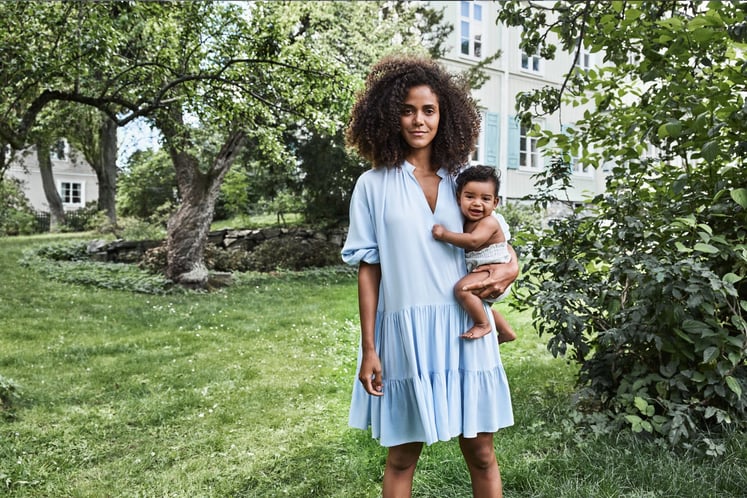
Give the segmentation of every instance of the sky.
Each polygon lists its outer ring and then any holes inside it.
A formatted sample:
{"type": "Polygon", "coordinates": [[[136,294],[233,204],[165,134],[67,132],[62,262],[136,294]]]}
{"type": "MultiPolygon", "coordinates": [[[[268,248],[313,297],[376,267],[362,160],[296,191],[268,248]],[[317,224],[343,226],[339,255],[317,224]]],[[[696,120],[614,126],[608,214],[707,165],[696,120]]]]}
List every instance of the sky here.
{"type": "Polygon", "coordinates": [[[157,130],[152,130],[145,120],[138,119],[131,122],[122,128],[118,129],[119,148],[117,162],[117,166],[121,168],[125,166],[129,158],[135,151],[148,149],[157,150],[161,148],[160,143],[160,132],[157,130]]]}

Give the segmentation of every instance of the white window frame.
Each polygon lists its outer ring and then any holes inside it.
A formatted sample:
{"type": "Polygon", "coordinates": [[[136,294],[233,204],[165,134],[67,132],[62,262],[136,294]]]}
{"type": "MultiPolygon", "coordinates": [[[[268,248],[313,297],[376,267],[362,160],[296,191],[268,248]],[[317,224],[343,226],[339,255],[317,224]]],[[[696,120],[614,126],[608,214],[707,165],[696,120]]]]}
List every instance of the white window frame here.
{"type": "Polygon", "coordinates": [[[582,46],[578,52],[578,56],[576,60],[576,67],[583,71],[588,72],[594,66],[595,62],[594,54],[587,48],[583,46],[583,41],[582,46]]]}
{"type": "Polygon", "coordinates": [[[544,73],[544,69],[543,58],[536,54],[531,56],[529,56],[524,50],[520,50],[520,66],[522,71],[534,74],[540,75],[544,73]]]}
{"type": "Polygon", "coordinates": [[[582,163],[577,158],[573,158],[572,173],[577,176],[593,176],[593,169],[589,166],[582,163]]]}
{"type": "Polygon", "coordinates": [[[484,58],[485,54],[486,40],[486,31],[484,21],[487,10],[481,1],[459,1],[459,52],[460,56],[479,60],[484,58]]]}
{"type": "MultiPolygon", "coordinates": [[[[480,165],[484,164],[484,159],[485,131],[483,126],[481,126],[477,141],[475,145],[475,149],[470,156],[470,165],[480,165]]],[[[485,124],[486,117],[486,113],[485,109],[480,111],[481,117],[481,122],[485,124]]]]}
{"type": "MultiPolygon", "coordinates": [[[[540,171],[544,169],[544,159],[536,144],[540,137],[527,135],[529,130],[523,125],[520,124],[519,139],[519,169],[530,171],[540,171]]],[[[537,122],[542,128],[545,123],[537,122]]]]}
{"type": "Polygon", "coordinates": [[[59,181],[59,194],[62,201],[63,205],[74,207],[85,207],[85,182],[67,181],[59,181]],[[74,186],[78,186],[79,202],[74,202],[74,186]],[[69,191],[65,190],[68,185],[69,191]]]}

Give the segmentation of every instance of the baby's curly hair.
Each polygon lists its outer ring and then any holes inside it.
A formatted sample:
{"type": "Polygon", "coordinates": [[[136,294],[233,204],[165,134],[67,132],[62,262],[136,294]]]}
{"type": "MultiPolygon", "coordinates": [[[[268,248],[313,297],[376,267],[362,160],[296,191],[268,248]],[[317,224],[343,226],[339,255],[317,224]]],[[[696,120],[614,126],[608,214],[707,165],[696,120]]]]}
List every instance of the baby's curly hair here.
{"type": "Polygon", "coordinates": [[[400,119],[401,109],[410,88],[423,85],[429,86],[438,98],[440,118],[437,134],[433,141],[431,159],[434,166],[446,168],[451,174],[455,174],[466,164],[478,138],[480,127],[480,115],[465,80],[447,72],[438,62],[418,56],[394,55],[383,58],[373,66],[366,80],[365,87],[357,96],[346,133],[347,144],[357,150],[359,154],[370,161],[374,167],[389,167],[401,165],[410,149],[401,134],[400,119]]]}
{"type": "Polygon", "coordinates": [[[498,197],[500,188],[500,171],[491,166],[481,165],[475,165],[466,168],[461,171],[455,180],[457,193],[458,196],[466,184],[471,181],[482,182],[493,182],[494,186],[494,193],[495,197],[498,197]]]}

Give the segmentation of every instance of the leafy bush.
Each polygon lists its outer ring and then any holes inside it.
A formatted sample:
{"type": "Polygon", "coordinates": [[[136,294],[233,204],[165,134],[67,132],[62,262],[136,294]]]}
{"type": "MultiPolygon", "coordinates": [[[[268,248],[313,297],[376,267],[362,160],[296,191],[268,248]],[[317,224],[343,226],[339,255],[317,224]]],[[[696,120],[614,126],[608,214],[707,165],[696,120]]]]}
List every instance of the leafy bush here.
{"type": "Polygon", "coordinates": [[[65,222],[61,229],[65,232],[80,232],[97,228],[102,225],[106,219],[105,214],[99,209],[96,201],[89,201],[85,207],[70,211],[65,213],[65,222]]]}
{"type": "Polygon", "coordinates": [[[166,234],[165,225],[132,217],[126,217],[118,220],[118,233],[120,238],[131,241],[148,240],[157,240],[165,238],[166,234]]]}
{"type": "Polygon", "coordinates": [[[577,46],[581,31],[585,48],[600,49],[612,64],[570,73],[566,88],[548,87],[518,95],[517,110],[523,125],[530,126],[534,115],[558,111],[561,102],[577,108],[579,119],[556,132],[533,126],[538,148],[557,159],[535,177],[539,204],[568,199],[565,191],[573,181],[571,163],[601,170],[607,175],[606,194],[591,199],[588,207],[557,221],[532,244],[532,256],[524,269],[525,305],[535,307],[536,324],[541,333],[552,335],[548,345],[555,354],[567,354],[579,364],[580,407],[609,419],[609,429],[631,428],[633,432],[666,438],[672,445],[698,448],[715,455],[725,449],[713,436],[747,428],[747,171],[747,109],[743,93],[732,91],[745,85],[744,58],[738,49],[745,41],[743,5],[731,2],[685,3],[673,1],[663,10],[660,2],[629,3],[607,2],[557,2],[548,15],[518,1],[505,2],[498,16],[508,24],[522,28],[522,44],[533,52],[552,59],[558,40],[565,51],[577,46]],[[544,35],[552,31],[560,37],[551,41],[544,35]]]}
{"type": "Polygon", "coordinates": [[[242,249],[235,249],[237,250],[219,248],[212,244],[208,244],[205,249],[204,259],[207,268],[210,270],[226,272],[232,272],[236,271],[241,272],[251,269],[251,255],[242,249]]]}
{"type": "Polygon", "coordinates": [[[146,250],[138,264],[138,267],[149,272],[156,274],[165,274],[168,262],[167,257],[167,249],[165,244],[146,250]]]}
{"type": "Polygon", "coordinates": [[[21,398],[20,390],[13,380],[4,377],[5,376],[0,375],[0,415],[6,418],[13,418],[14,407],[21,398]]]}
{"type": "Polygon", "coordinates": [[[87,251],[87,243],[79,241],[66,241],[47,244],[39,247],[33,251],[31,251],[27,254],[37,256],[44,259],[56,261],[84,261],[89,259],[87,251]]]}
{"type": "Polygon", "coordinates": [[[156,152],[148,150],[135,152],[130,158],[127,165],[118,177],[117,200],[117,205],[119,212],[124,217],[130,216],[145,220],[150,218],[161,206],[178,204],[177,187],[174,168],[166,151],[160,150],[156,152]]]}
{"type": "Polygon", "coordinates": [[[8,179],[4,178],[0,180],[0,236],[13,235],[24,235],[36,233],[36,218],[30,205],[22,190],[20,181],[16,179],[8,179]]]}
{"type": "Polygon", "coordinates": [[[259,271],[272,271],[277,269],[296,270],[307,268],[335,265],[340,263],[339,247],[326,241],[315,239],[304,239],[293,237],[285,237],[266,240],[256,247],[252,253],[250,265],[251,269],[259,271]]]}
{"type": "Polygon", "coordinates": [[[172,282],[161,275],[152,273],[133,265],[118,263],[105,263],[90,261],[87,252],[87,245],[84,241],[48,244],[26,252],[20,262],[24,266],[30,267],[50,279],[66,283],[95,286],[100,288],[115,289],[148,294],[163,294],[182,291],[180,287],[173,286],[172,282]]]}

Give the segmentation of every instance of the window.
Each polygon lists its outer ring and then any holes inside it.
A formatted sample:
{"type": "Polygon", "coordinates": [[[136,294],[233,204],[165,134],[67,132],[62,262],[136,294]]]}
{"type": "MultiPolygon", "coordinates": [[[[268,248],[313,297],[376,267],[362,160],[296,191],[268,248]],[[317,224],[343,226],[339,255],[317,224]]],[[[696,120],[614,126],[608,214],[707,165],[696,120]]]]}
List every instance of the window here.
{"type": "Polygon", "coordinates": [[[576,60],[576,64],[579,69],[588,72],[592,68],[594,60],[593,55],[590,50],[586,48],[582,45],[578,52],[578,56],[576,60]]]}
{"type": "Polygon", "coordinates": [[[521,53],[521,69],[527,71],[537,73],[541,73],[542,71],[541,58],[537,55],[529,55],[523,51],[521,53]]]}
{"type": "Polygon", "coordinates": [[[78,205],[83,206],[83,187],[82,183],[74,182],[61,182],[60,187],[60,194],[63,204],[78,205]]]}
{"type": "Polygon", "coordinates": [[[460,2],[460,51],[462,55],[480,59],[482,57],[484,38],[483,15],[483,6],[477,2],[467,1],[460,2]]]}
{"type": "Polygon", "coordinates": [[[572,165],[572,170],[574,174],[588,176],[592,174],[592,169],[588,166],[574,159],[572,165]]]}
{"type": "Polygon", "coordinates": [[[63,139],[60,139],[51,146],[51,152],[52,158],[64,161],[68,158],[69,154],[69,147],[67,141],[63,139]]]}
{"type": "MultiPolygon", "coordinates": [[[[470,163],[474,165],[477,164],[484,164],[484,151],[485,131],[483,126],[481,126],[477,142],[475,145],[475,149],[470,157],[470,163]]],[[[485,124],[486,114],[483,110],[481,113],[482,119],[480,120],[485,124]]]]}
{"type": "Polygon", "coordinates": [[[519,157],[519,164],[521,168],[540,170],[543,166],[543,160],[537,146],[538,137],[528,136],[528,130],[524,125],[520,125],[520,132],[519,157]]]}

